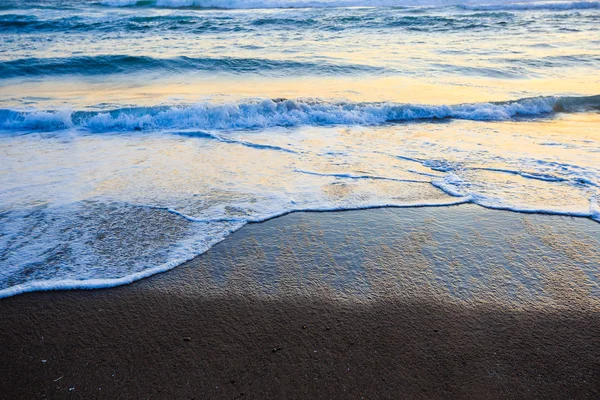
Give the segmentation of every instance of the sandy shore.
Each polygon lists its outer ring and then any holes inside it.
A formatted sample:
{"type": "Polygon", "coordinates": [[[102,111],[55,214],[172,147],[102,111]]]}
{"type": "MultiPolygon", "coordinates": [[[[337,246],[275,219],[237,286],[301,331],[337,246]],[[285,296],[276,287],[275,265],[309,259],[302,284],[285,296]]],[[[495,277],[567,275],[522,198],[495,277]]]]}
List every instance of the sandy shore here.
{"type": "Polygon", "coordinates": [[[126,286],[107,290],[29,293],[0,301],[0,355],[0,397],[9,399],[32,398],[344,398],[495,398],[600,398],[600,228],[591,220],[490,211],[473,206],[432,209],[388,209],[335,213],[298,213],[243,228],[207,253],[167,273],[126,286]]]}

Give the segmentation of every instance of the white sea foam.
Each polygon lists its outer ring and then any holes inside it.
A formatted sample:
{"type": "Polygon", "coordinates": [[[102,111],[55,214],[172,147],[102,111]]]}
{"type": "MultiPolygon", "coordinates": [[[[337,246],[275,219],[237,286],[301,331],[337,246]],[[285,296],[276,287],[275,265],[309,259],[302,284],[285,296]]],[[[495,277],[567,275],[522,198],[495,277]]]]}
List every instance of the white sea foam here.
{"type": "Polygon", "coordinates": [[[516,11],[539,10],[557,11],[570,10],[600,9],[600,1],[547,1],[545,2],[529,2],[486,4],[467,4],[461,5],[462,8],[479,11],[516,11]]]}
{"type": "Polygon", "coordinates": [[[139,0],[104,0],[99,3],[106,6],[115,7],[127,7],[137,5],[139,0]]]}
{"type": "MultiPolygon", "coordinates": [[[[600,223],[600,213],[596,197],[592,198],[589,212],[564,211],[559,209],[522,207],[509,206],[496,199],[481,196],[465,195],[452,188],[453,184],[462,183],[461,179],[453,175],[444,181],[434,181],[433,184],[458,199],[435,202],[411,202],[403,204],[395,202],[390,203],[378,202],[371,204],[351,206],[333,206],[289,208],[246,219],[231,219],[227,228],[208,238],[203,234],[198,238],[191,238],[179,242],[176,251],[172,252],[168,262],[117,278],[61,279],[33,280],[5,288],[0,290],[0,299],[24,293],[36,291],[100,289],[126,285],[153,275],[168,271],[203,253],[249,222],[261,222],[297,211],[308,212],[320,212],[343,211],[386,208],[444,207],[470,203],[479,205],[486,208],[524,213],[531,213],[591,218],[600,223]]],[[[365,176],[354,176],[350,174],[337,174],[337,177],[353,179],[365,179],[365,176]]],[[[197,218],[187,216],[178,212],[173,212],[192,222],[200,222],[197,218]]],[[[209,221],[205,220],[200,223],[223,223],[223,220],[209,221]]]]}
{"type": "MultiPolygon", "coordinates": [[[[431,184],[448,194],[452,196],[464,199],[467,202],[491,209],[509,211],[521,213],[555,215],[588,218],[600,222],[600,212],[598,206],[598,194],[592,194],[589,199],[589,210],[573,210],[563,207],[558,207],[550,205],[545,205],[540,207],[524,204],[516,204],[512,201],[503,197],[501,193],[495,194],[497,195],[482,192],[480,187],[469,182],[454,173],[448,173],[444,178],[431,181],[431,184]]],[[[556,182],[562,180],[542,180],[545,181],[556,182]]],[[[499,172],[506,172],[502,170],[495,170],[499,172]]]]}
{"type": "Polygon", "coordinates": [[[591,218],[598,222],[600,222],[600,193],[596,193],[595,195],[591,197],[590,202],[590,212],[591,218]]]}
{"type": "Polygon", "coordinates": [[[348,173],[325,173],[295,169],[295,171],[301,173],[311,175],[333,177],[339,178],[358,179],[382,180],[386,180],[399,182],[420,183],[431,183],[427,180],[409,179],[403,179],[399,178],[389,177],[374,175],[360,175],[348,173]]]}
{"type": "Polygon", "coordinates": [[[73,126],[71,119],[72,110],[68,108],[67,108],[52,112],[44,111],[36,111],[23,114],[19,120],[12,121],[10,120],[6,121],[6,127],[11,128],[11,127],[38,130],[52,130],[68,128],[73,126]]]}
{"type": "Polygon", "coordinates": [[[56,130],[74,127],[85,128],[95,132],[122,130],[173,130],[197,129],[206,130],[251,129],[271,127],[320,126],[345,124],[356,125],[379,125],[392,122],[446,118],[481,121],[501,121],[520,116],[540,116],[551,113],[560,105],[560,111],[575,111],[586,108],[588,104],[597,106],[600,96],[578,98],[577,102],[570,98],[542,97],[523,99],[509,102],[448,105],[430,105],[387,103],[339,103],[298,100],[273,101],[269,99],[226,104],[202,103],[189,106],[155,107],[113,110],[105,112],[40,111],[22,112],[6,110],[0,114],[0,129],[56,130]]]}
{"type": "MultiPolygon", "coordinates": [[[[442,207],[468,203],[468,198],[455,200],[435,202],[415,202],[402,204],[396,203],[377,202],[370,204],[351,206],[332,206],[297,208],[291,208],[269,212],[252,218],[236,219],[232,223],[220,220],[199,222],[205,224],[220,224],[227,223],[226,228],[215,232],[217,234],[207,236],[203,231],[199,236],[180,241],[177,245],[176,251],[172,252],[168,262],[117,278],[62,279],[33,280],[11,286],[0,290],[0,299],[13,296],[18,294],[36,291],[100,289],[126,285],[159,273],[165,272],[205,252],[213,246],[221,241],[228,235],[250,222],[257,223],[298,211],[311,212],[324,212],[358,210],[391,207],[397,208],[432,207],[442,207]]],[[[186,216],[178,212],[174,212],[190,222],[198,222],[197,218],[186,216]]]]}
{"type": "Polygon", "coordinates": [[[597,8],[600,3],[593,1],[552,2],[524,1],[513,3],[502,0],[490,0],[486,1],[476,0],[155,0],[151,1],[129,0],[102,0],[101,4],[113,7],[128,7],[138,5],[153,5],[157,7],[173,8],[192,7],[234,9],[273,8],[322,8],[345,7],[443,7],[459,5],[479,9],[498,9],[521,10],[538,9],[547,10],[588,9],[597,8]]]}
{"type": "Polygon", "coordinates": [[[244,226],[241,224],[231,225],[226,229],[222,230],[213,236],[202,235],[201,239],[195,238],[184,240],[179,242],[176,250],[171,253],[170,259],[166,262],[156,266],[146,268],[140,271],[117,278],[64,279],[34,280],[8,287],[0,290],[0,299],[13,296],[18,294],[36,291],[63,290],[90,289],[98,289],[114,287],[128,284],[150,276],[170,270],[204,252],[222,240],[229,234],[244,226]]]}

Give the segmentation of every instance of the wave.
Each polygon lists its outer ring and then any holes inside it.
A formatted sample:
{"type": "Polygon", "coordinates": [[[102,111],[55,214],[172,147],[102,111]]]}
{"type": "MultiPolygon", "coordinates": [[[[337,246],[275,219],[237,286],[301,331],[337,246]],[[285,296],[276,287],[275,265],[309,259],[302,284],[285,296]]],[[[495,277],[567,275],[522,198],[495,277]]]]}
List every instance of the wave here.
{"type": "Polygon", "coordinates": [[[165,106],[126,108],[103,111],[74,111],[66,109],[55,111],[36,111],[0,110],[0,128],[9,131],[51,131],[73,128],[87,129],[94,132],[160,130],[212,130],[253,129],[269,127],[322,126],[333,125],[373,125],[420,120],[459,119],[481,121],[500,121],[518,117],[532,117],[548,115],[557,112],[575,112],[600,109],[600,95],[584,97],[533,97],[513,101],[448,105],[429,105],[390,103],[327,102],[314,100],[260,99],[226,104],[203,103],[184,106],[165,106]]]}
{"type": "Polygon", "coordinates": [[[536,11],[536,10],[543,11],[581,10],[600,9],[600,1],[571,1],[567,2],[559,1],[552,1],[548,2],[513,3],[469,5],[470,4],[459,5],[460,8],[477,11],[525,11],[529,10],[536,11]]]}
{"type": "Polygon", "coordinates": [[[180,15],[174,16],[167,15],[144,17],[139,16],[107,19],[101,16],[83,16],[59,17],[41,18],[40,16],[17,14],[2,14],[0,18],[0,32],[5,33],[17,32],[18,33],[61,32],[76,31],[80,32],[97,31],[103,32],[126,31],[139,31],[147,29],[162,29],[170,31],[181,30],[186,30],[192,33],[223,31],[239,31],[244,29],[238,25],[224,24],[218,24],[214,21],[210,21],[200,16],[184,16],[180,15]]]}
{"type": "Polygon", "coordinates": [[[135,73],[143,71],[181,71],[228,72],[234,74],[248,73],[276,75],[292,74],[333,75],[343,75],[361,73],[382,73],[387,69],[377,67],[353,64],[331,64],[320,62],[289,61],[254,58],[234,58],[230,57],[214,58],[194,58],[185,56],[170,58],[156,58],[145,56],[113,55],[90,56],[59,58],[29,58],[0,62],[0,77],[5,78],[68,75],[81,75],[88,76],[93,75],[135,73]]]}
{"type": "Polygon", "coordinates": [[[328,8],[351,7],[444,7],[457,6],[477,10],[559,10],[582,9],[600,9],[600,2],[594,1],[548,1],[540,2],[535,0],[512,3],[501,0],[491,0],[482,2],[477,0],[351,0],[104,0],[95,4],[113,7],[137,7],[194,8],[239,9],[288,8],[328,8]]]}
{"type": "MultiPolygon", "coordinates": [[[[75,16],[62,18],[42,18],[38,16],[15,14],[0,15],[0,33],[74,32],[142,32],[146,31],[191,34],[195,35],[222,32],[251,32],[261,29],[279,30],[300,29],[339,31],[350,29],[379,29],[384,28],[403,29],[411,31],[445,31],[485,29],[503,25],[512,19],[513,15],[509,13],[468,13],[464,12],[454,16],[410,15],[400,14],[357,17],[339,16],[307,16],[303,14],[282,17],[248,16],[244,18],[222,18],[201,13],[194,15],[171,15],[129,16],[117,18],[75,16]]],[[[35,65],[39,63],[47,62],[54,66],[61,65],[61,69],[69,68],[69,59],[25,59],[18,62],[35,65]]],[[[92,63],[104,65],[106,56],[98,56],[92,63]]],[[[80,60],[76,58],[71,61],[76,68],[80,60]]],[[[139,63],[148,64],[149,60],[138,60],[139,63]]]]}
{"type": "Polygon", "coordinates": [[[104,6],[119,7],[148,6],[171,8],[189,8],[193,7],[200,8],[233,9],[251,9],[274,8],[326,8],[349,7],[387,7],[410,6],[418,6],[423,3],[416,0],[405,0],[403,1],[393,0],[287,0],[104,0],[97,3],[104,6]]]}
{"type": "MultiPolygon", "coordinates": [[[[269,9],[280,8],[284,9],[297,8],[329,8],[362,7],[403,8],[411,9],[459,7],[476,10],[509,10],[513,11],[528,10],[575,10],[600,9],[600,2],[591,0],[561,1],[553,1],[525,0],[514,2],[503,0],[98,0],[88,3],[94,6],[109,7],[191,8],[222,9],[269,9]]],[[[29,9],[38,9],[61,10],[80,6],[82,2],[78,0],[66,0],[55,4],[42,0],[29,0],[25,6],[29,9]]],[[[23,1],[15,0],[6,0],[4,4],[0,4],[0,10],[24,9],[23,1]]]]}

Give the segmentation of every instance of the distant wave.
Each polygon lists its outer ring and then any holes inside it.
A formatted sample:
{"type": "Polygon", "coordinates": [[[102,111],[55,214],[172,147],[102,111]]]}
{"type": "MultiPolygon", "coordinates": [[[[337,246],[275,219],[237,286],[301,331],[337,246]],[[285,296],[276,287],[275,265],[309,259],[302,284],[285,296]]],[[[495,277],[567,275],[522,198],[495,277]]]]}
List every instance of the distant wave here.
{"type": "Polygon", "coordinates": [[[548,2],[517,3],[493,4],[488,4],[472,5],[468,4],[460,5],[461,8],[480,11],[503,11],[536,10],[550,10],[548,11],[557,10],[557,11],[564,10],[575,10],[596,9],[600,9],[600,1],[571,1],[567,2],[559,1],[550,1],[548,2]]]}
{"type": "Polygon", "coordinates": [[[555,10],[588,9],[600,8],[600,1],[547,1],[543,2],[525,1],[513,3],[502,0],[477,1],[461,0],[327,0],[101,0],[98,4],[113,7],[123,7],[148,6],[174,8],[189,7],[237,9],[260,8],[315,8],[350,7],[421,7],[426,6],[433,7],[462,6],[485,10],[507,9],[512,10],[555,10]]]}
{"type": "MultiPolygon", "coordinates": [[[[589,10],[600,10],[600,2],[585,2],[567,3],[560,2],[548,3],[470,4],[463,4],[449,9],[445,7],[439,12],[437,8],[424,7],[416,8],[399,7],[393,10],[384,9],[378,12],[368,9],[350,11],[351,15],[340,12],[322,13],[316,14],[312,12],[282,12],[285,15],[257,13],[233,13],[224,18],[217,13],[183,11],[170,13],[155,13],[151,10],[145,10],[144,14],[124,12],[107,17],[105,13],[83,13],[79,15],[38,12],[34,15],[18,12],[0,14],[0,34],[9,32],[13,34],[55,32],[67,33],[72,32],[92,34],[96,32],[103,34],[152,32],[157,34],[161,31],[170,34],[190,34],[195,36],[201,34],[212,34],[220,32],[255,32],[269,30],[303,29],[313,31],[336,31],[367,29],[387,29],[426,32],[463,32],[467,30],[494,30],[532,24],[531,19],[515,22],[515,13],[519,10],[554,10],[558,13],[568,9],[589,10]]],[[[597,22],[600,17],[599,13],[589,12],[584,16],[577,16],[578,21],[597,22]]],[[[95,56],[101,61],[103,56],[95,56]]],[[[560,21],[552,23],[560,25],[560,21]]]]}
{"type": "Polygon", "coordinates": [[[95,132],[145,130],[182,130],[191,129],[210,130],[233,129],[252,129],[268,127],[319,126],[344,124],[351,125],[377,125],[396,122],[435,119],[460,119],[482,121],[499,121],[521,116],[541,116],[556,112],[574,112],[600,108],[600,95],[585,97],[540,97],[501,102],[448,105],[430,105],[387,103],[325,102],[304,100],[268,99],[224,104],[202,103],[193,105],[169,107],[165,106],[116,109],[102,112],[78,111],[30,111],[0,110],[0,128],[4,130],[31,130],[50,131],[71,128],[84,128],[95,132]]]}
{"type": "Polygon", "coordinates": [[[300,13],[282,17],[254,14],[243,17],[221,18],[213,14],[199,13],[188,15],[181,13],[162,15],[143,16],[126,14],[108,19],[104,16],[80,16],[58,17],[52,14],[44,17],[40,16],[17,14],[0,14],[0,33],[8,33],[73,32],[83,33],[98,32],[142,32],[147,31],[158,32],[162,31],[170,33],[179,32],[195,35],[222,32],[247,32],[256,31],[264,28],[277,30],[302,29],[333,31],[340,31],[350,29],[379,29],[383,28],[404,29],[411,31],[460,31],[492,28],[504,25],[513,18],[513,14],[505,12],[486,12],[474,13],[470,11],[462,11],[454,15],[408,15],[401,12],[390,13],[374,16],[333,16],[329,15],[317,16],[300,13]]]}
{"type": "Polygon", "coordinates": [[[150,6],[172,8],[192,7],[205,8],[238,9],[277,8],[326,8],[341,7],[364,6],[371,6],[390,7],[408,5],[419,6],[421,2],[417,0],[406,0],[402,1],[396,0],[291,0],[102,0],[98,4],[115,7],[150,6]]]}
{"type": "Polygon", "coordinates": [[[480,10],[494,10],[498,9],[517,10],[557,10],[580,9],[600,9],[600,1],[547,1],[543,2],[527,1],[512,3],[501,0],[478,1],[462,0],[318,0],[103,0],[97,3],[105,6],[118,7],[149,6],[171,8],[196,7],[201,8],[242,9],[261,8],[323,8],[346,7],[421,7],[425,6],[432,7],[462,6],[480,10]]]}
{"type": "Polygon", "coordinates": [[[54,13],[42,16],[38,15],[8,14],[0,14],[0,33],[15,33],[64,32],[72,31],[83,32],[95,31],[104,32],[122,31],[127,32],[137,32],[147,30],[163,30],[171,32],[178,31],[188,32],[194,34],[216,32],[237,32],[248,30],[244,19],[221,19],[217,17],[209,18],[204,14],[192,15],[157,15],[153,16],[121,15],[108,19],[104,16],[96,15],[57,17],[54,13]]]}
{"type": "Polygon", "coordinates": [[[240,26],[215,26],[203,16],[191,16],[179,15],[175,16],[165,15],[148,17],[132,16],[126,16],[114,17],[109,20],[105,17],[95,16],[78,16],[58,17],[54,14],[43,16],[16,14],[8,14],[0,14],[0,33],[18,32],[16,33],[33,32],[88,31],[95,30],[105,32],[116,30],[133,31],[162,28],[173,31],[179,28],[187,28],[187,25],[192,25],[193,32],[197,33],[203,30],[210,31],[240,30],[240,26]]]}
{"type": "MultiPolygon", "coordinates": [[[[361,7],[430,8],[451,7],[456,6],[479,10],[492,10],[503,9],[516,11],[523,10],[556,10],[587,9],[600,9],[600,2],[596,0],[565,1],[557,0],[520,0],[513,2],[505,0],[95,0],[86,4],[107,7],[136,7],[230,9],[321,8],[361,7]]],[[[81,0],[65,0],[55,3],[42,0],[30,0],[25,3],[21,0],[5,0],[5,4],[0,4],[0,10],[5,10],[29,8],[46,9],[64,9],[81,5],[81,0]]]]}
{"type": "Polygon", "coordinates": [[[71,75],[93,75],[127,73],[134,73],[144,71],[213,71],[235,73],[250,73],[276,75],[289,73],[300,74],[327,75],[340,75],[364,72],[381,73],[386,69],[372,66],[352,64],[329,64],[325,62],[291,61],[254,58],[234,58],[230,57],[214,58],[198,58],[188,57],[158,58],[143,56],[117,55],[103,55],[101,56],[91,56],[56,58],[29,58],[0,62],[0,78],[8,78],[38,76],[71,75]]]}

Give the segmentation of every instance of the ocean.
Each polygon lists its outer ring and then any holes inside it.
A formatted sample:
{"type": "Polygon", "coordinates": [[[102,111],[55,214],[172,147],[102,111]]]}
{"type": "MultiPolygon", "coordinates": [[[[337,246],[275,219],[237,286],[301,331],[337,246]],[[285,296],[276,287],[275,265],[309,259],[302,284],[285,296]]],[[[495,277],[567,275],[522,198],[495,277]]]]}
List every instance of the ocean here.
{"type": "Polygon", "coordinates": [[[0,7],[0,298],[35,290],[99,288],[126,284],[172,268],[201,254],[245,225],[300,210],[330,211],[386,207],[447,207],[468,202],[490,209],[572,216],[600,221],[600,1],[511,2],[495,0],[119,0],[97,1],[3,0],[0,7]]]}

